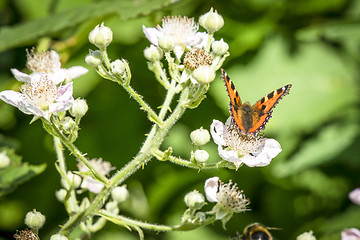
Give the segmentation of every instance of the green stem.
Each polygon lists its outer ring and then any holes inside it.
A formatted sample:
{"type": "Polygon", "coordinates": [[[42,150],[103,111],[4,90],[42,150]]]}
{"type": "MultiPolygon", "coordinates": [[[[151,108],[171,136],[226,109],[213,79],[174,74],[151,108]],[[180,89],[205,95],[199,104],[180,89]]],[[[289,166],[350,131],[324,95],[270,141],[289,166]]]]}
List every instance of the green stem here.
{"type": "MultiPolygon", "coordinates": [[[[219,168],[218,164],[216,163],[207,163],[203,165],[198,165],[188,160],[187,160],[177,157],[171,155],[166,159],[163,160],[168,160],[176,164],[190,168],[197,169],[206,169],[219,168]]],[[[163,156],[165,153],[165,152],[158,149],[154,149],[153,151],[153,155],[159,156],[163,156]]]]}
{"type": "Polygon", "coordinates": [[[57,162],[58,160],[60,170],[65,173],[67,172],[67,169],[65,160],[63,152],[63,146],[59,138],[54,136],[53,138],[54,140],[54,144],[55,150],[57,157],[57,162]]]}
{"type": "Polygon", "coordinates": [[[62,133],[56,124],[52,121],[51,128],[52,126],[53,130],[56,134],[56,135],[61,141],[68,149],[73,155],[77,157],[78,160],[85,164],[97,180],[98,180],[106,184],[107,182],[108,184],[108,179],[97,171],[97,170],[93,168],[93,167],[80,151],[74,144],[68,141],[68,140],[62,133]]]}
{"type": "Polygon", "coordinates": [[[210,48],[212,39],[214,35],[213,33],[210,34],[209,32],[207,44],[206,47],[206,49],[204,49],[208,52],[210,52],[210,48]]]}
{"type": "Polygon", "coordinates": [[[141,227],[139,228],[157,231],[170,231],[174,229],[174,228],[170,226],[153,224],[131,219],[124,216],[118,215],[116,215],[104,210],[100,210],[97,215],[101,216],[114,223],[120,225],[125,226],[129,226],[133,228],[136,226],[141,227]]]}
{"type": "Polygon", "coordinates": [[[135,90],[129,85],[122,85],[125,90],[129,93],[131,97],[135,99],[140,105],[142,109],[146,111],[149,115],[151,120],[156,123],[160,125],[160,126],[163,125],[163,122],[147,103],[142,99],[141,95],[137,94],[135,90]]]}
{"type": "Polygon", "coordinates": [[[151,152],[153,148],[158,148],[161,144],[170,129],[175,123],[183,114],[186,108],[181,104],[188,95],[182,93],[179,103],[175,109],[169,117],[164,123],[163,127],[160,127],[154,124],[147,138],[139,152],[136,157],[115,174],[110,180],[110,181],[95,198],[90,205],[86,210],[80,213],[73,215],[64,226],[60,229],[59,233],[64,235],[68,235],[73,229],[85,219],[92,215],[100,209],[104,204],[112,189],[116,186],[120,184],[124,181],[133,173],[148,162],[152,157],[151,152]]]}

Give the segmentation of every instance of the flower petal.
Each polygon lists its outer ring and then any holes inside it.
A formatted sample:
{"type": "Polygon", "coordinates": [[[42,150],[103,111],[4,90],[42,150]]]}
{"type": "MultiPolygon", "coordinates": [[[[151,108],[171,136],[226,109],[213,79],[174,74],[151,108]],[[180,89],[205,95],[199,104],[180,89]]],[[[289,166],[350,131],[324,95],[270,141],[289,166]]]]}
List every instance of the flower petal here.
{"type": "Polygon", "coordinates": [[[207,200],[210,202],[216,202],[218,201],[216,197],[216,195],[218,191],[219,177],[213,177],[208,179],[207,179],[204,186],[204,190],[206,195],[207,200]]]}
{"type": "Polygon", "coordinates": [[[26,114],[33,115],[41,117],[44,115],[44,112],[38,107],[34,105],[31,101],[31,100],[26,97],[21,93],[10,90],[8,90],[0,92],[0,99],[9,104],[16,107],[21,111],[26,114]]]}
{"type": "Polygon", "coordinates": [[[92,192],[96,194],[100,193],[100,192],[104,186],[105,185],[101,182],[97,181],[90,177],[85,177],[81,185],[81,189],[82,188],[88,189],[91,193],[92,192]]]}
{"type": "Polygon", "coordinates": [[[73,91],[73,83],[71,82],[67,84],[58,88],[58,96],[55,102],[49,105],[49,113],[60,112],[68,110],[73,104],[74,100],[72,95],[73,91]]]}
{"type": "Polygon", "coordinates": [[[163,34],[157,29],[155,28],[146,28],[143,24],[143,31],[146,37],[149,41],[152,44],[156,46],[158,46],[158,37],[163,34]]]}
{"type": "Polygon", "coordinates": [[[31,76],[20,71],[14,68],[12,68],[11,71],[14,76],[18,81],[23,82],[30,82],[31,80],[31,76]]]}
{"type": "Polygon", "coordinates": [[[61,68],[60,56],[59,55],[56,51],[52,50],[50,52],[51,63],[52,63],[51,69],[54,73],[55,72],[59,69],[61,68]]]}
{"type": "Polygon", "coordinates": [[[258,149],[261,150],[257,153],[252,154],[254,155],[246,154],[242,160],[247,166],[252,167],[262,167],[266,166],[270,164],[272,159],[275,157],[282,151],[281,146],[276,140],[272,139],[266,139],[267,138],[263,139],[264,141],[264,145],[258,149]]]}
{"type": "Polygon", "coordinates": [[[355,189],[349,193],[349,199],[354,203],[358,205],[360,205],[360,188],[357,188],[355,189]]]}
{"type": "Polygon", "coordinates": [[[227,131],[224,124],[223,123],[219,121],[214,119],[212,125],[211,123],[210,130],[211,134],[214,141],[217,145],[225,145],[225,140],[223,139],[224,133],[224,131],[227,131]]]}
{"type": "Polygon", "coordinates": [[[360,232],[359,230],[355,228],[350,228],[352,229],[347,229],[342,231],[341,234],[341,240],[359,240],[360,238],[360,232]]]}

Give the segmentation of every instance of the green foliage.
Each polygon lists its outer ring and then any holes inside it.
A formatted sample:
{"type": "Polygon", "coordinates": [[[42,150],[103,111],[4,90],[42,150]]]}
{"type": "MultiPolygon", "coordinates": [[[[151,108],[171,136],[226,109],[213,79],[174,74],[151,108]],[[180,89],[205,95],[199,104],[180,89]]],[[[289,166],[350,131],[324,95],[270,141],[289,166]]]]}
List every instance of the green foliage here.
{"type": "Polygon", "coordinates": [[[10,160],[10,166],[0,169],[0,196],[3,196],[15,190],[17,186],[27,181],[43,172],[46,168],[46,163],[39,165],[31,165],[28,163],[22,163],[21,157],[15,154],[15,151],[12,149],[4,148],[0,148],[0,153],[5,154],[10,160]]]}

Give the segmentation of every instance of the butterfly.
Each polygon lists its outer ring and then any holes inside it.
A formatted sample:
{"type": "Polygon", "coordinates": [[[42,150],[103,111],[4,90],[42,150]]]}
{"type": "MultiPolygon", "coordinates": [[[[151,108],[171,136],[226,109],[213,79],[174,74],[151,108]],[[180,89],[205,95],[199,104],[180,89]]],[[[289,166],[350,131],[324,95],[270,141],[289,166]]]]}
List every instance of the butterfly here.
{"type": "Polygon", "coordinates": [[[249,102],[242,103],[242,102],[236,89],[235,86],[229,77],[224,69],[221,69],[221,77],[225,84],[230,100],[230,112],[236,124],[244,135],[248,135],[250,134],[254,135],[265,128],[265,126],[271,117],[273,110],[278,103],[284,96],[288,94],[292,85],[289,84],[270,93],[266,96],[262,98],[252,106],[249,102]]]}

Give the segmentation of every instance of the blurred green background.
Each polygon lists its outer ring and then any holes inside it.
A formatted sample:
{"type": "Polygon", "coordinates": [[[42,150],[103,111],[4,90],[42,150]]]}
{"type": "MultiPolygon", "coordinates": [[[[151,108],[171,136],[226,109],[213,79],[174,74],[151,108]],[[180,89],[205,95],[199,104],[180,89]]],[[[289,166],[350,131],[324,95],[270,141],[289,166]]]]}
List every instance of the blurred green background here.
{"type": "MultiPolygon", "coordinates": [[[[349,201],[347,193],[360,185],[359,91],[360,63],[360,1],[340,0],[241,0],[219,1],[186,0],[182,1],[140,0],[112,1],[70,0],[0,0],[0,90],[18,89],[19,85],[11,75],[10,68],[25,69],[25,49],[51,40],[52,48],[60,52],[65,68],[81,64],[89,69],[89,73],[74,81],[74,96],[86,98],[90,109],[82,121],[77,146],[90,157],[101,157],[119,169],[136,154],[151,126],[137,104],[116,84],[102,79],[83,61],[90,48],[96,50],[87,40],[87,34],[96,25],[104,21],[114,32],[114,40],[108,49],[111,59],[123,58],[129,61],[133,76],[132,85],[154,109],[161,104],[165,92],[148,69],[142,50],[149,45],[142,32],[142,25],[150,27],[160,23],[162,16],[185,15],[196,19],[213,7],[225,18],[225,25],[214,37],[218,39],[223,38],[229,45],[231,55],[223,65],[234,82],[243,101],[254,102],[272,91],[289,83],[293,84],[290,94],[277,106],[265,132],[265,136],[277,139],[284,149],[268,167],[260,168],[241,167],[237,172],[223,169],[198,171],[183,168],[167,162],[152,161],[126,181],[132,199],[123,205],[121,211],[125,215],[147,221],[168,224],[177,224],[185,207],[183,196],[195,188],[203,193],[203,183],[209,177],[218,176],[225,182],[232,178],[251,200],[251,211],[236,215],[228,222],[226,232],[219,223],[190,232],[156,233],[146,231],[146,239],[182,240],[205,239],[212,240],[227,239],[243,229],[248,223],[259,222],[282,230],[272,230],[275,239],[295,239],[301,232],[313,230],[318,239],[340,239],[340,233],[343,228],[360,227],[360,208],[349,201]]],[[[67,218],[63,205],[56,200],[54,192],[60,188],[59,177],[54,166],[55,156],[51,139],[42,128],[41,122],[37,121],[30,125],[31,117],[0,101],[0,146],[10,147],[27,162],[32,165],[48,164],[46,170],[0,198],[0,239],[11,239],[16,229],[24,229],[23,218],[27,212],[36,209],[47,216],[47,224],[40,232],[41,239],[48,239],[67,218]]],[[[219,75],[211,85],[208,96],[197,109],[188,111],[172,130],[163,147],[173,146],[174,154],[188,157],[192,148],[189,136],[191,131],[202,126],[208,129],[213,119],[225,121],[229,115],[227,94],[219,75]]],[[[104,230],[94,235],[92,239],[137,239],[137,235],[108,222],[104,230]]],[[[212,161],[219,160],[214,142],[206,145],[212,161]]],[[[69,167],[75,170],[75,160],[69,156],[69,167]]]]}

